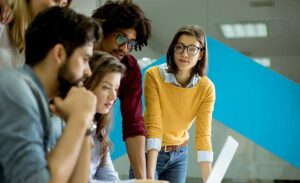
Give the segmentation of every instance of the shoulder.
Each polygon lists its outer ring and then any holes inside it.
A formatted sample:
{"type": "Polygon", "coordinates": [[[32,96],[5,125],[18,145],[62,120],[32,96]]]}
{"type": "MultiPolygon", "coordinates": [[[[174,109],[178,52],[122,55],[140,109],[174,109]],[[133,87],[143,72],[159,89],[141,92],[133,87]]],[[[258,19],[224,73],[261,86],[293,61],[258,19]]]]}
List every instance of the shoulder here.
{"type": "Polygon", "coordinates": [[[132,55],[130,54],[127,55],[121,60],[125,59],[127,62],[132,63],[133,63],[133,64],[137,62],[136,58],[132,55]]]}
{"type": "Polygon", "coordinates": [[[132,80],[136,79],[140,79],[142,75],[141,72],[141,70],[136,59],[131,55],[130,54],[128,55],[121,60],[121,64],[122,62],[126,67],[127,68],[125,78],[132,80]]]}
{"type": "MultiPolygon", "coordinates": [[[[13,63],[19,60],[18,55],[20,55],[17,48],[13,44],[10,40],[8,32],[7,26],[0,26],[0,68],[3,67],[11,67],[15,64],[13,63]]],[[[22,58],[19,59],[23,59],[23,56],[22,58]]]]}
{"type": "Polygon", "coordinates": [[[209,96],[215,98],[216,93],[215,89],[215,85],[214,84],[208,77],[204,76],[205,77],[201,77],[199,88],[199,90],[203,91],[203,94],[207,96],[209,96]]]}
{"type": "Polygon", "coordinates": [[[207,76],[203,76],[202,78],[201,76],[200,84],[201,82],[202,86],[205,86],[209,88],[214,88],[214,84],[207,76]]]}
{"type": "Polygon", "coordinates": [[[8,46],[10,45],[10,41],[8,31],[8,26],[7,26],[0,24],[0,43],[1,47],[4,46],[8,46]]]}
{"type": "Polygon", "coordinates": [[[149,68],[148,68],[145,73],[145,80],[148,80],[150,78],[153,80],[157,81],[155,82],[160,82],[164,81],[164,78],[166,74],[164,73],[166,72],[161,72],[161,68],[160,70],[159,66],[153,66],[149,68]]]}
{"type": "MultiPolygon", "coordinates": [[[[3,68],[1,69],[0,70],[0,85],[1,83],[0,91],[5,90],[5,91],[9,89],[26,88],[26,86],[25,87],[23,86],[27,84],[26,83],[22,78],[22,77],[21,73],[14,69],[10,68],[3,68]]],[[[14,92],[14,90],[11,91],[14,92]]]]}
{"type": "Polygon", "coordinates": [[[5,69],[0,69],[0,95],[2,99],[2,100],[9,101],[16,101],[14,102],[19,104],[17,105],[28,105],[34,103],[35,99],[33,92],[32,92],[31,88],[34,84],[34,83],[31,79],[31,78],[25,76],[16,70],[7,68],[5,69]],[[27,82],[31,82],[32,84],[31,85],[27,82]]]}
{"type": "MultiPolygon", "coordinates": [[[[42,124],[40,122],[42,116],[42,121],[46,121],[46,112],[41,113],[41,110],[46,111],[48,110],[47,105],[47,101],[40,97],[41,101],[36,97],[40,94],[31,90],[34,83],[33,81],[27,81],[21,73],[17,72],[12,69],[0,69],[0,111],[7,111],[3,114],[4,118],[0,118],[0,124],[8,124],[6,129],[17,130],[13,132],[19,132],[18,130],[22,129],[23,132],[33,134],[32,136],[28,137],[28,139],[38,137],[33,135],[41,134],[43,130],[42,124]],[[18,126],[12,124],[11,121],[14,121],[18,126]],[[44,107],[44,110],[40,107],[42,103],[44,107]],[[32,82],[32,84],[28,83],[32,82]]],[[[29,76],[27,80],[30,80],[29,76]]],[[[38,139],[39,141],[43,139],[38,139]]]]}
{"type": "Polygon", "coordinates": [[[153,66],[151,67],[146,70],[146,74],[149,75],[154,75],[152,76],[157,75],[159,74],[159,66],[153,66]]]}
{"type": "Polygon", "coordinates": [[[140,70],[140,68],[137,61],[135,57],[130,54],[128,54],[128,55],[124,57],[121,61],[121,64],[122,62],[125,66],[126,64],[127,70],[135,69],[133,70],[140,70]]]}

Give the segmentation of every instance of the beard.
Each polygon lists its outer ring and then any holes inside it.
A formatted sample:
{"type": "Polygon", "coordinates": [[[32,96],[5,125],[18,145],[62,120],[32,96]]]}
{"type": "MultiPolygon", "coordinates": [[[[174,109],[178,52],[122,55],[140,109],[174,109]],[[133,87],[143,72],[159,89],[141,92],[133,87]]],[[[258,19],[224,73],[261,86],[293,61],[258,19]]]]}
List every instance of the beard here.
{"type": "Polygon", "coordinates": [[[65,98],[67,94],[71,88],[72,87],[77,85],[73,83],[72,83],[61,77],[58,77],[59,85],[59,91],[58,96],[62,97],[60,98],[65,98]]]}
{"type": "Polygon", "coordinates": [[[68,61],[66,61],[64,65],[60,68],[57,80],[58,80],[59,84],[58,89],[59,89],[58,96],[62,97],[60,98],[65,98],[69,91],[73,86],[79,87],[79,83],[85,78],[81,78],[76,80],[74,76],[70,70],[67,65],[68,61]]]}

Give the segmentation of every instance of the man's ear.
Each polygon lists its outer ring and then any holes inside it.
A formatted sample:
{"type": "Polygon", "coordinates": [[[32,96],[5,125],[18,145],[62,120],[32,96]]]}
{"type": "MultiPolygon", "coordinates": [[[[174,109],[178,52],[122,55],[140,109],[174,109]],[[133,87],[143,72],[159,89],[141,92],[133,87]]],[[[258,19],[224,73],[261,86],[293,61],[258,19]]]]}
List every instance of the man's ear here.
{"type": "Polygon", "coordinates": [[[53,48],[53,57],[55,61],[58,65],[60,65],[64,63],[67,57],[67,54],[65,49],[63,45],[61,44],[56,44],[53,48]]]}

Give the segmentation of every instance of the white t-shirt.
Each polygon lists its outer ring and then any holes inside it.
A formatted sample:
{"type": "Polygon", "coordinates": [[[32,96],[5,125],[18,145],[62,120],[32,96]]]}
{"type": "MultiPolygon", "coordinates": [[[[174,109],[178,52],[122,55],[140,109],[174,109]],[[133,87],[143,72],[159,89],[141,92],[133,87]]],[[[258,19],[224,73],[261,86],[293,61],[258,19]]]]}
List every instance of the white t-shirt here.
{"type": "Polygon", "coordinates": [[[99,156],[103,153],[102,150],[102,145],[103,145],[98,139],[98,138],[95,131],[92,135],[93,139],[94,145],[91,151],[91,155],[90,174],[90,181],[88,182],[102,182],[100,181],[107,182],[119,182],[120,180],[112,162],[111,157],[109,151],[107,154],[106,161],[103,167],[99,167],[99,165],[101,161],[101,156],[99,156]]]}
{"type": "Polygon", "coordinates": [[[13,44],[10,40],[8,30],[8,26],[7,26],[0,24],[0,68],[11,67],[18,68],[23,66],[25,62],[25,61],[24,49],[21,53],[18,48],[15,46],[13,44]]]}

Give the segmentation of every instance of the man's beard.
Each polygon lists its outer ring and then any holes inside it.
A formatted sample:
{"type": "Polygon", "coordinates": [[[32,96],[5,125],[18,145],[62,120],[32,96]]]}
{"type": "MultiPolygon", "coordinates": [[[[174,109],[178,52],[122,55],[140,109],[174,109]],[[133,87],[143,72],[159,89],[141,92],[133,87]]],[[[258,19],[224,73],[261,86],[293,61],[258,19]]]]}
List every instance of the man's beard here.
{"type": "MultiPolygon", "coordinates": [[[[73,77],[67,66],[67,64],[65,64],[60,68],[58,78],[59,86],[58,86],[59,91],[58,96],[65,98],[65,97],[69,91],[73,86],[79,86],[80,81],[84,79],[82,78],[81,78],[76,81],[71,82],[71,81],[73,77]],[[68,78],[70,79],[65,79],[68,78]]],[[[68,62],[64,62],[66,63],[68,62]]]]}
{"type": "Polygon", "coordinates": [[[71,87],[76,86],[76,83],[72,83],[62,77],[58,77],[59,85],[59,91],[58,96],[63,97],[61,98],[65,98],[65,97],[71,88],[71,87]]]}

